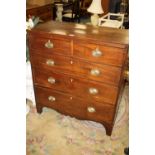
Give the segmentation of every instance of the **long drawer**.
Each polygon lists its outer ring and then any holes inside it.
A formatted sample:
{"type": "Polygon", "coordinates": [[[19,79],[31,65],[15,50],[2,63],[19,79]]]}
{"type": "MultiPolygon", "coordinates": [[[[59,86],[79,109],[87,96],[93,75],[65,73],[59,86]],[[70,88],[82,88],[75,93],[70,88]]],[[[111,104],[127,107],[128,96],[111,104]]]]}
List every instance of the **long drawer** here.
{"type": "Polygon", "coordinates": [[[113,119],[114,111],[114,106],[109,105],[105,103],[103,104],[101,104],[93,102],[89,102],[73,96],[69,94],[65,94],[60,92],[45,88],[37,87],[35,87],[35,90],[37,97],[38,95],[37,102],[44,106],[52,108],[62,113],[67,114],[71,116],[75,116],[86,120],[90,120],[102,122],[104,121],[108,123],[111,123],[113,119]]]}
{"type": "Polygon", "coordinates": [[[37,85],[54,89],[59,91],[68,93],[73,94],[79,97],[81,97],[88,101],[92,101],[93,100],[99,102],[104,102],[115,105],[116,103],[117,95],[118,91],[118,87],[110,86],[112,85],[103,84],[85,79],[76,78],[72,76],[67,75],[54,72],[50,71],[45,71],[47,72],[38,69],[34,69],[34,78],[35,76],[34,83],[37,85]]]}
{"type": "Polygon", "coordinates": [[[39,67],[41,69],[45,70],[47,69],[53,71],[60,71],[60,72],[73,74],[80,77],[87,78],[91,80],[96,80],[94,81],[102,82],[118,86],[119,84],[121,73],[121,68],[117,67],[114,67],[106,65],[102,65],[94,63],[90,63],[85,61],[79,61],[79,59],[74,59],[74,58],[56,55],[40,55],[34,54],[38,52],[34,50],[31,50],[32,53],[31,58],[32,65],[35,67],[39,67]]]}
{"type": "Polygon", "coordinates": [[[84,59],[91,61],[91,62],[95,62],[105,64],[117,66],[121,67],[124,63],[124,61],[126,53],[124,50],[124,49],[113,47],[100,45],[88,43],[82,43],[74,41],[73,52],[73,56],[84,59]]]}

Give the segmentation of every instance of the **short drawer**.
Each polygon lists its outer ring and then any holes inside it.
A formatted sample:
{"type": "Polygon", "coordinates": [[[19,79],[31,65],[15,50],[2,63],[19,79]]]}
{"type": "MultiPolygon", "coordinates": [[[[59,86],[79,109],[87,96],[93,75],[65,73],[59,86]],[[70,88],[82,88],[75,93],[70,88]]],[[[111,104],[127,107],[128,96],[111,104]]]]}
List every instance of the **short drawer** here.
{"type": "Polygon", "coordinates": [[[62,113],[67,114],[71,116],[75,116],[81,118],[86,118],[86,104],[77,98],[73,97],[72,95],[66,94],[51,90],[52,89],[43,88],[39,87],[35,87],[36,97],[36,101],[40,104],[46,107],[52,108],[57,110],[58,111],[62,113]]]}
{"type": "Polygon", "coordinates": [[[56,54],[61,54],[70,55],[71,53],[71,41],[68,39],[54,38],[53,39],[51,35],[51,38],[44,38],[37,35],[32,35],[34,36],[29,36],[29,43],[30,51],[31,53],[31,49],[38,49],[38,53],[40,53],[46,55],[46,53],[49,54],[53,53],[56,54]]]}
{"type": "Polygon", "coordinates": [[[73,50],[73,54],[74,56],[79,58],[88,60],[93,62],[105,64],[117,66],[121,67],[124,63],[124,61],[126,53],[123,49],[114,47],[98,45],[97,44],[93,44],[85,43],[87,44],[82,43],[74,42],[73,50]]]}
{"type": "Polygon", "coordinates": [[[72,72],[72,59],[69,57],[61,56],[52,54],[50,55],[44,55],[36,54],[39,52],[36,50],[31,50],[31,63],[33,67],[39,68],[43,70],[48,70],[55,71],[68,72],[72,72]]]}
{"type": "Polygon", "coordinates": [[[120,67],[116,67],[107,65],[92,63],[83,61],[79,61],[78,59],[73,59],[72,65],[73,67],[73,71],[79,75],[84,78],[88,78],[88,79],[96,81],[101,82],[118,86],[119,84],[120,79],[121,75],[121,69],[120,67]]]}

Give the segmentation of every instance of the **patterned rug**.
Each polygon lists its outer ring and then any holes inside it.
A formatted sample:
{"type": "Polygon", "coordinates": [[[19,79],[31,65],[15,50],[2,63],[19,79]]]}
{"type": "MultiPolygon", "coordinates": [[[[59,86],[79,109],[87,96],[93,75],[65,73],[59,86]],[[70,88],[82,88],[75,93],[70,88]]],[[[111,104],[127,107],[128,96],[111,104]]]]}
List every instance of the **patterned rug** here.
{"type": "Polygon", "coordinates": [[[51,109],[47,108],[43,108],[42,114],[37,114],[36,109],[33,105],[29,103],[31,107],[28,115],[27,116],[27,130],[26,128],[27,134],[27,147],[26,149],[27,155],[124,155],[124,148],[129,145],[128,140],[129,139],[128,134],[128,115],[129,111],[128,106],[128,85],[126,85],[124,89],[123,95],[121,101],[117,117],[111,137],[106,136],[105,129],[100,123],[96,123],[91,121],[81,121],[72,117],[65,116],[51,109]]]}

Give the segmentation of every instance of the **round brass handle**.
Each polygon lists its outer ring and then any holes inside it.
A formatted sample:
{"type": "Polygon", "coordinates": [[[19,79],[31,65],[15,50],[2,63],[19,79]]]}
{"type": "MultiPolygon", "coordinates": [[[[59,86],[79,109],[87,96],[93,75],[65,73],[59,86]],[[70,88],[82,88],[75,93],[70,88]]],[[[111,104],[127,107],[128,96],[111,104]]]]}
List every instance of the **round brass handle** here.
{"type": "Polygon", "coordinates": [[[103,54],[97,47],[96,49],[92,51],[92,56],[97,57],[103,56],[101,55],[103,54]]]}
{"type": "Polygon", "coordinates": [[[49,59],[46,61],[46,64],[50,66],[54,66],[55,64],[55,62],[53,60],[49,59]]]}
{"type": "Polygon", "coordinates": [[[71,84],[73,81],[72,77],[70,80],[71,84]]]}
{"type": "Polygon", "coordinates": [[[70,64],[73,64],[73,61],[71,59],[70,64]]]}
{"type": "Polygon", "coordinates": [[[95,76],[99,76],[100,74],[100,70],[98,69],[92,69],[90,72],[91,75],[95,76]]]}
{"type": "Polygon", "coordinates": [[[124,72],[124,80],[125,78],[128,82],[129,80],[129,72],[130,71],[126,70],[124,72]]]}
{"type": "Polygon", "coordinates": [[[54,47],[53,43],[49,40],[45,43],[45,47],[48,48],[53,48],[54,47]]]}
{"type": "Polygon", "coordinates": [[[49,83],[54,84],[55,83],[55,79],[53,77],[49,77],[48,80],[49,83]]]}
{"type": "Polygon", "coordinates": [[[53,96],[49,96],[48,99],[50,102],[53,102],[57,99],[53,96]]]}
{"type": "Polygon", "coordinates": [[[93,95],[99,94],[98,93],[98,89],[94,88],[89,88],[89,93],[93,95]]]}
{"type": "Polygon", "coordinates": [[[95,108],[93,107],[88,107],[87,110],[88,112],[92,113],[96,112],[95,108]]]}

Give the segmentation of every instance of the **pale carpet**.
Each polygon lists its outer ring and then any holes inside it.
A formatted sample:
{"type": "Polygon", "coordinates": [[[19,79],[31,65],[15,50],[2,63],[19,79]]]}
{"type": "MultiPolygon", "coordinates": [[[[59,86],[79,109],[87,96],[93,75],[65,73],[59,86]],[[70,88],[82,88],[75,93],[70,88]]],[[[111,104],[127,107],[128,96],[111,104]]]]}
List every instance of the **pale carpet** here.
{"type": "Polygon", "coordinates": [[[27,117],[27,147],[26,152],[27,150],[27,155],[124,155],[124,148],[129,145],[128,140],[129,140],[128,129],[128,116],[129,112],[128,107],[128,85],[126,85],[124,90],[119,109],[116,121],[114,127],[113,132],[111,137],[107,136],[104,128],[101,124],[89,121],[83,121],[67,116],[62,115],[54,110],[48,108],[44,108],[42,114],[37,114],[35,106],[34,108],[32,103],[31,106],[30,111],[27,117]]]}

